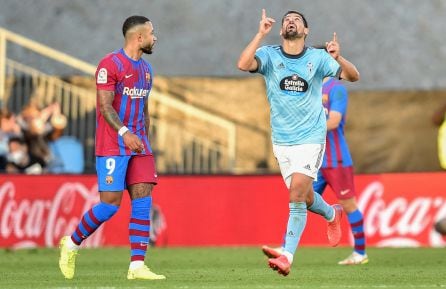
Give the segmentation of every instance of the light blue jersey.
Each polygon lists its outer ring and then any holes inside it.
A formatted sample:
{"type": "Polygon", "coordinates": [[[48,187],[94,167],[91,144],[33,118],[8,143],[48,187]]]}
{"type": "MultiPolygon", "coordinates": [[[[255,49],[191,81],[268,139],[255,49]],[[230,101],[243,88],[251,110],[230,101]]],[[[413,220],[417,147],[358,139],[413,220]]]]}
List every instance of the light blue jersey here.
{"type": "Polygon", "coordinates": [[[339,64],[324,50],[307,47],[298,55],[290,55],[284,52],[281,46],[275,45],[261,46],[256,52],[256,59],[258,63],[258,72],[264,76],[266,84],[267,96],[270,106],[270,120],[272,131],[272,142],[277,145],[320,144],[325,143],[326,133],[326,118],[322,103],[322,86],[324,77],[339,77],[341,69],[339,64]]]}

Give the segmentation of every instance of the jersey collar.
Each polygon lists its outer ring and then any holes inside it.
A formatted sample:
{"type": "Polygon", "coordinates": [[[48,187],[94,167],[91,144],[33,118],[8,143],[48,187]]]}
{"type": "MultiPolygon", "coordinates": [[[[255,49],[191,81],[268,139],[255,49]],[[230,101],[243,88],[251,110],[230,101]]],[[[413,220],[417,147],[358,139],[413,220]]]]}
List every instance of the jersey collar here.
{"type": "Polygon", "coordinates": [[[137,60],[135,60],[129,57],[125,52],[123,48],[121,48],[120,51],[121,54],[123,55],[129,60],[135,64],[138,64],[141,60],[141,58],[137,60]]]}
{"type": "Polygon", "coordinates": [[[283,46],[280,46],[280,49],[282,53],[285,57],[290,58],[296,59],[302,57],[305,53],[307,49],[307,45],[306,47],[305,45],[301,53],[295,55],[286,53],[283,49],[283,46]]]}

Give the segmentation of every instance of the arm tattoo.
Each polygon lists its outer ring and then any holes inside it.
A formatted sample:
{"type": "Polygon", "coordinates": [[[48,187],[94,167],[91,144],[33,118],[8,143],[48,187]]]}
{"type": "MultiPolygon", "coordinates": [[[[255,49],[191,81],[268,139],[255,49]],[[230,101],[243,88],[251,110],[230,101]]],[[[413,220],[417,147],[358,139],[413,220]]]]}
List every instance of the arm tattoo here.
{"type": "Polygon", "coordinates": [[[145,123],[146,133],[149,134],[150,124],[149,110],[148,105],[148,99],[146,99],[144,103],[144,114],[145,120],[144,118],[145,123]]]}
{"type": "Polygon", "coordinates": [[[119,117],[116,111],[110,106],[111,107],[107,107],[104,112],[103,115],[106,120],[111,126],[117,130],[118,130],[124,125],[119,118],[119,117]]]}
{"type": "Polygon", "coordinates": [[[116,111],[113,107],[112,105],[114,97],[114,92],[112,91],[98,90],[97,93],[99,108],[101,113],[109,125],[113,127],[116,130],[118,130],[124,125],[120,119],[117,112],[116,111]]]}

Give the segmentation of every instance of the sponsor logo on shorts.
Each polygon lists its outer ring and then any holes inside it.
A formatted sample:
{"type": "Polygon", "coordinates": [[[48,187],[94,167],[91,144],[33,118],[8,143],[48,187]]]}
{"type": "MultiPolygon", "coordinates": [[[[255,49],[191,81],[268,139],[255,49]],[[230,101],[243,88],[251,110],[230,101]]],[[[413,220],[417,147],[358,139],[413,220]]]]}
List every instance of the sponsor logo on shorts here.
{"type": "Polygon", "coordinates": [[[349,193],[350,191],[350,189],[345,189],[347,190],[341,190],[340,193],[341,195],[345,195],[349,193]]]}

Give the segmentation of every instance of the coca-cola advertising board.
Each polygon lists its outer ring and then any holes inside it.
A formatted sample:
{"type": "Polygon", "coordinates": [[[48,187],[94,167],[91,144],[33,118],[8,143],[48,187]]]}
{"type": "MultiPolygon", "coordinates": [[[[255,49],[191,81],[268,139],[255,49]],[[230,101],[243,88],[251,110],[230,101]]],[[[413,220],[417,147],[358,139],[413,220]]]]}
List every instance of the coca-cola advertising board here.
{"type": "MultiPolygon", "coordinates": [[[[288,193],[280,176],[276,175],[252,176],[161,176],[153,194],[153,201],[158,209],[157,216],[164,220],[157,233],[156,246],[224,246],[274,244],[281,244],[288,216],[288,193]]],[[[99,201],[95,175],[47,175],[37,176],[15,175],[0,175],[0,247],[18,248],[29,247],[56,247],[61,236],[71,234],[85,211],[99,201]]],[[[355,177],[359,207],[364,214],[364,223],[368,246],[446,246],[446,240],[433,229],[433,223],[446,215],[446,173],[418,173],[408,174],[359,175],[355,177]]],[[[130,214],[129,198],[126,191],[119,212],[84,242],[84,246],[126,246],[128,242],[128,221],[130,214]]],[[[309,245],[324,246],[328,244],[325,234],[326,222],[321,216],[309,213],[306,228],[301,240],[301,246],[309,245]]],[[[342,245],[350,245],[351,240],[347,218],[344,216],[342,245]]],[[[330,203],[336,203],[334,195],[328,188],[323,197],[330,203]]]]}

